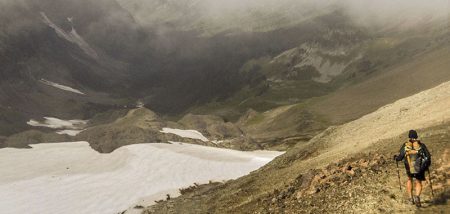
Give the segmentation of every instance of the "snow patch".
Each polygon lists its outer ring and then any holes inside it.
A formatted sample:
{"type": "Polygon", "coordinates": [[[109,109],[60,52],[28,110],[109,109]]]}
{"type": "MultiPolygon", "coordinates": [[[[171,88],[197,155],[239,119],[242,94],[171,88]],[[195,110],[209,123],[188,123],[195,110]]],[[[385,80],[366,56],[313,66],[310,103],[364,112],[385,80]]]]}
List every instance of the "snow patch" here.
{"type": "Polygon", "coordinates": [[[88,120],[62,120],[57,118],[51,117],[44,117],[45,121],[44,122],[40,122],[35,120],[31,120],[26,123],[31,126],[42,127],[46,127],[54,129],[79,129],[83,126],[87,124],[88,120]]]}
{"type": "Polygon", "coordinates": [[[214,141],[210,141],[215,144],[220,144],[226,141],[222,140],[212,140],[214,141]]]}
{"type": "Polygon", "coordinates": [[[136,106],[137,108],[141,108],[145,107],[145,103],[144,105],[143,101],[139,100],[136,102],[136,106]]]}
{"type": "Polygon", "coordinates": [[[175,197],[179,188],[187,187],[195,183],[206,183],[211,180],[216,181],[235,179],[261,167],[274,158],[283,153],[277,152],[245,152],[186,144],[141,144],[122,147],[110,154],[100,154],[91,149],[86,141],[73,143],[43,144],[32,145],[33,149],[24,150],[8,148],[0,150],[0,206],[3,213],[62,213],[93,213],[104,214],[117,213],[127,209],[132,204],[143,204],[141,199],[145,198],[149,201],[163,199],[168,192],[175,197]]]}
{"type": "Polygon", "coordinates": [[[60,130],[62,131],[58,131],[55,133],[62,135],[76,136],[77,135],[83,131],[85,130],[60,130]]]}
{"type": "Polygon", "coordinates": [[[272,159],[271,158],[263,157],[254,157],[253,160],[256,161],[261,162],[265,162],[266,163],[271,161],[272,159]]]}
{"type": "MultiPolygon", "coordinates": [[[[90,46],[77,32],[73,26],[70,32],[67,32],[58,26],[50,20],[44,12],[40,12],[40,13],[42,17],[42,21],[50,27],[54,29],[58,36],[70,42],[75,44],[81,49],[88,55],[97,60],[98,56],[98,55],[96,51],[92,48],[90,46]]],[[[67,19],[72,25],[73,18],[71,17],[67,19]]]]}
{"type": "Polygon", "coordinates": [[[63,85],[46,80],[45,79],[41,79],[40,82],[46,85],[50,86],[63,90],[78,94],[85,95],[84,93],[79,90],[72,88],[68,86],[63,85]]]}
{"type": "Polygon", "coordinates": [[[168,133],[177,135],[184,138],[188,138],[201,140],[205,142],[207,142],[209,141],[203,134],[198,131],[194,130],[186,130],[167,128],[162,128],[164,129],[159,132],[164,133],[168,133]]]}

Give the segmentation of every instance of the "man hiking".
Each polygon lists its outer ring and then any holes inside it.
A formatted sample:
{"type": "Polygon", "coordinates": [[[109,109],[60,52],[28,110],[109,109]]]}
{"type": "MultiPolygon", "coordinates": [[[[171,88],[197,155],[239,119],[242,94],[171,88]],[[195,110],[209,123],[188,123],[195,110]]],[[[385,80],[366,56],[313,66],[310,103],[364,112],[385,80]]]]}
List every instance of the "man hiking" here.
{"type": "Polygon", "coordinates": [[[410,201],[418,207],[421,207],[420,199],[420,195],[422,191],[422,183],[425,179],[425,172],[431,164],[431,156],[426,146],[418,140],[418,133],[414,130],[410,130],[408,135],[409,139],[407,142],[403,144],[400,150],[400,154],[393,157],[397,162],[403,160],[404,162],[408,179],[406,187],[410,200],[410,201]],[[413,179],[415,179],[414,186],[415,191],[413,196],[413,179]]]}

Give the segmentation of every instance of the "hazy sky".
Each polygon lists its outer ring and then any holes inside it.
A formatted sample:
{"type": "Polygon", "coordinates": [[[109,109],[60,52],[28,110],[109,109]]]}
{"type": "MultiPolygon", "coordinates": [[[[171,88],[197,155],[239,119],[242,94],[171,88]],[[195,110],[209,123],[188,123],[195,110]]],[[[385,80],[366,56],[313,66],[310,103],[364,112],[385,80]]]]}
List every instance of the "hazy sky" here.
{"type": "MultiPolygon", "coordinates": [[[[449,9],[449,0],[102,0],[72,0],[80,2],[87,1],[101,2],[116,1],[129,11],[132,16],[144,27],[161,26],[162,23],[171,23],[180,29],[199,29],[215,33],[231,29],[265,31],[295,24],[307,18],[338,8],[348,12],[357,22],[366,26],[385,27],[400,25],[406,27],[421,24],[425,24],[437,19],[448,20],[449,9]]],[[[18,4],[27,5],[22,2],[29,2],[40,3],[33,0],[0,0],[0,16],[14,17],[15,23],[9,25],[10,29],[14,26],[22,26],[20,15],[14,14],[14,10],[9,9],[6,5],[18,4]]],[[[62,2],[71,0],[40,0],[42,3],[47,2],[62,2]]]]}
{"type": "Polygon", "coordinates": [[[374,1],[368,0],[345,0],[345,6],[354,17],[370,24],[386,24],[400,20],[404,20],[410,24],[413,23],[429,19],[442,19],[444,18],[448,20],[448,15],[450,10],[449,5],[449,0],[378,0],[374,1]]]}
{"type": "Polygon", "coordinates": [[[341,8],[348,12],[357,21],[362,24],[372,26],[380,26],[401,23],[406,26],[434,19],[438,19],[448,18],[449,8],[449,0],[116,0],[131,12],[140,23],[145,26],[152,26],[159,23],[164,19],[184,24],[181,26],[197,25],[201,23],[213,28],[222,28],[227,25],[231,28],[239,25],[259,28],[259,25],[283,25],[284,23],[300,21],[304,18],[318,13],[331,10],[337,8],[341,8]]]}

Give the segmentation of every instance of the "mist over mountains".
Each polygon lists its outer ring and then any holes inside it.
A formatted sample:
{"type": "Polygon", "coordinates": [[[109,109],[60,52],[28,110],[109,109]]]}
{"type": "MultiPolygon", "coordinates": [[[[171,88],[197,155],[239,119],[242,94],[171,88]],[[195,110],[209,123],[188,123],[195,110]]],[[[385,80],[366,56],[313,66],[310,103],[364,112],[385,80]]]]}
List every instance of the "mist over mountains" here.
{"type": "MultiPolygon", "coordinates": [[[[370,1],[295,1],[291,0],[275,1],[209,1],[201,0],[167,1],[61,0],[45,0],[41,1],[21,0],[15,1],[1,0],[0,15],[0,108],[2,135],[8,135],[26,129],[25,122],[31,118],[37,118],[49,115],[62,118],[75,118],[87,119],[102,111],[132,106],[140,99],[149,108],[159,113],[175,116],[211,102],[222,102],[246,91],[252,94],[270,95],[274,80],[285,83],[280,90],[307,85],[302,91],[313,91],[299,97],[295,102],[311,97],[324,95],[346,82],[340,80],[353,75],[355,66],[374,66],[385,61],[368,62],[364,46],[382,35],[389,34],[404,38],[411,31],[433,31],[430,38],[443,37],[447,29],[446,1],[433,1],[433,4],[420,1],[385,1],[374,3],[370,1]],[[55,89],[40,80],[45,80],[82,91],[85,95],[55,89]],[[296,47],[299,51],[278,63],[268,63],[273,59],[296,47]],[[295,66],[308,57],[310,61],[299,67],[295,66]],[[338,72],[330,73],[332,69],[338,68],[338,72]],[[340,54],[329,50],[341,50],[340,54]]],[[[267,108],[290,103],[283,100],[267,104],[267,108]]],[[[250,104],[249,108],[262,105],[250,104]]]]}
{"type": "MultiPolygon", "coordinates": [[[[423,213],[437,213],[448,208],[448,179],[450,150],[446,149],[450,130],[450,7],[447,0],[151,0],[0,0],[0,154],[0,212],[62,213],[292,213],[385,212],[416,212],[415,208],[405,204],[397,187],[398,177],[391,176],[396,167],[391,158],[406,138],[405,131],[416,128],[432,153],[434,173],[430,176],[436,183],[436,200],[424,201],[423,213]]],[[[431,197],[425,190],[425,198],[431,197]]]]}
{"type": "Polygon", "coordinates": [[[173,27],[186,30],[197,30],[206,35],[213,35],[227,30],[250,31],[268,31],[279,28],[290,27],[314,16],[319,16],[334,10],[340,10],[347,14],[356,22],[366,27],[386,28],[401,24],[416,25],[423,21],[448,18],[448,2],[443,0],[435,0],[427,2],[418,0],[408,1],[391,1],[387,0],[377,1],[370,1],[346,0],[342,1],[330,0],[307,1],[303,0],[282,0],[278,1],[268,0],[245,0],[241,1],[235,0],[228,1],[210,0],[164,1],[153,1],[137,0],[125,1],[119,0],[118,2],[133,15],[138,23],[145,27],[154,27],[159,26],[162,30],[173,27]]]}

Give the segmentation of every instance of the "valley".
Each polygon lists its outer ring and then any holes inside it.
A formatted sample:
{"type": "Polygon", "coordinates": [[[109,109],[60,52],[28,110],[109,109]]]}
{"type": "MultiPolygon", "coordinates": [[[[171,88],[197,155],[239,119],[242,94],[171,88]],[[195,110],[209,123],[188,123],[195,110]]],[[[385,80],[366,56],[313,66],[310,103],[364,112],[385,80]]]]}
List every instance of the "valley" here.
{"type": "Polygon", "coordinates": [[[344,213],[445,213],[448,209],[448,135],[450,120],[450,25],[448,1],[434,0],[432,4],[421,1],[297,0],[62,0],[0,0],[0,213],[85,213],[344,213]],[[433,157],[431,177],[437,190],[434,198],[424,189],[424,208],[418,209],[405,204],[406,194],[398,190],[393,155],[407,138],[405,131],[418,129],[420,137],[430,149],[433,157]]]}

